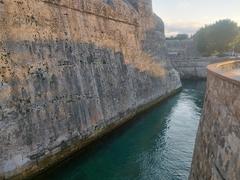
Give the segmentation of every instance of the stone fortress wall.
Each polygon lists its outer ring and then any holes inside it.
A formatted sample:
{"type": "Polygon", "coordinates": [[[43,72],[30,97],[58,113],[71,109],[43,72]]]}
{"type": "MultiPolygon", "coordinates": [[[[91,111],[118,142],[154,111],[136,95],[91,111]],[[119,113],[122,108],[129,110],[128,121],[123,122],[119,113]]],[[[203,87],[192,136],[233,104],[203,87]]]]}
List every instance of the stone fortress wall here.
{"type": "Polygon", "coordinates": [[[240,136],[240,65],[240,61],[229,61],[227,62],[215,64],[208,66],[207,84],[207,88],[203,112],[198,131],[197,136],[191,172],[189,180],[211,180],[239,180],[240,178],[240,136]]]}
{"type": "Polygon", "coordinates": [[[174,67],[180,74],[181,78],[186,79],[197,79],[201,78],[205,79],[207,76],[207,66],[210,64],[223,61],[227,58],[213,57],[202,57],[200,53],[198,51],[192,39],[188,39],[186,40],[168,40],[167,39],[166,44],[168,51],[168,58],[174,67]]]}
{"type": "Polygon", "coordinates": [[[138,112],[159,101],[181,87],[179,75],[166,60],[166,51],[163,21],[152,13],[151,0],[19,0],[15,1],[7,0],[0,0],[0,179],[14,177],[22,178],[45,169],[55,163],[67,157],[101,134],[110,130],[124,122],[138,112]]]}

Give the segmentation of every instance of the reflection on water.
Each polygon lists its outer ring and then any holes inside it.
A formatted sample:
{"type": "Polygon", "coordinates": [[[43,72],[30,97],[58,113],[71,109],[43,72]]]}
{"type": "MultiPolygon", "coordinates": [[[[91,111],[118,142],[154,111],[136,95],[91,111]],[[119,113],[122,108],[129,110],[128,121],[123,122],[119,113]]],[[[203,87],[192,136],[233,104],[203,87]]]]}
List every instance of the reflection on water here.
{"type": "Polygon", "coordinates": [[[145,113],[137,117],[135,121],[129,123],[129,124],[95,143],[82,152],[60,166],[37,178],[40,179],[59,180],[63,179],[76,180],[153,180],[183,180],[187,179],[190,169],[195,137],[202,108],[205,88],[205,81],[186,81],[182,83],[184,87],[182,92],[170,98],[160,105],[145,113]]]}

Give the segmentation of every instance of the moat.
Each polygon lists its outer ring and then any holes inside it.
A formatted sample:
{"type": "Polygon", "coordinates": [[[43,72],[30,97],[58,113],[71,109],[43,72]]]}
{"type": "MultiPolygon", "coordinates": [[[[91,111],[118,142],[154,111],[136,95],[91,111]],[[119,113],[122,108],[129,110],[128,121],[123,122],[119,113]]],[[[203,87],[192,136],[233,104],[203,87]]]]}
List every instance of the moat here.
{"type": "Polygon", "coordinates": [[[99,179],[108,180],[146,180],[150,179],[173,180],[183,180],[188,178],[191,165],[193,151],[197,128],[200,119],[205,90],[205,81],[183,81],[183,91],[166,100],[161,104],[142,114],[126,125],[115,131],[110,135],[99,140],[71,159],[37,178],[48,180],[60,180],[62,179],[75,180],[79,179],[84,180],[95,180],[99,179]]]}

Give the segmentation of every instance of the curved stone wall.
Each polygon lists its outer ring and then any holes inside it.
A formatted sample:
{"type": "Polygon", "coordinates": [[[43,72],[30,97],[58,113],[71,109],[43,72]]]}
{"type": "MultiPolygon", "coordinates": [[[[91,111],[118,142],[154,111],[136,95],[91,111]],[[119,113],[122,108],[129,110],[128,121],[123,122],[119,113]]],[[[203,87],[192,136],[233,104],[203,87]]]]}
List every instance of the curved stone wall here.
{"type": "Polygon", "coordinates": [[[227,62],[210,65],[208,67],[207,88],[204,106],[197,136],[190,178],[192,180],[232,180],[240,180],[240,61],[229,61],[227,62]]]}

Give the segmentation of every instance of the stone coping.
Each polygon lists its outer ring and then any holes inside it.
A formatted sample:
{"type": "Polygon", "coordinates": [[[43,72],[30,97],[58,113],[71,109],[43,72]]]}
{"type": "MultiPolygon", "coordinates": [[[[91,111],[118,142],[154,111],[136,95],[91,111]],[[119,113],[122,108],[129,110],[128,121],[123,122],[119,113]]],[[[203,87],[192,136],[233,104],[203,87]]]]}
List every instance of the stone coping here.
{"type": "Polygon", "coordinates": [[[213,74],[224,80],[228,81],[237,85],[240,86],[240,60],[226,60],[223,62],[219,63],[211,64],[207,66],[208,72],[209,73],[213,74]]]}

